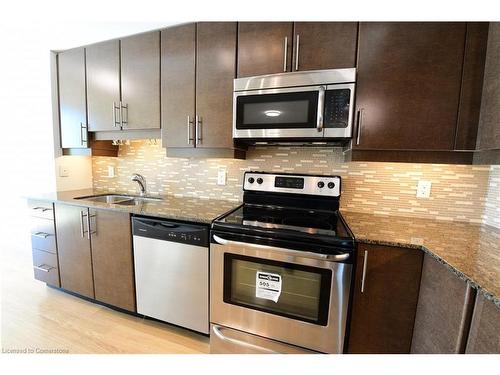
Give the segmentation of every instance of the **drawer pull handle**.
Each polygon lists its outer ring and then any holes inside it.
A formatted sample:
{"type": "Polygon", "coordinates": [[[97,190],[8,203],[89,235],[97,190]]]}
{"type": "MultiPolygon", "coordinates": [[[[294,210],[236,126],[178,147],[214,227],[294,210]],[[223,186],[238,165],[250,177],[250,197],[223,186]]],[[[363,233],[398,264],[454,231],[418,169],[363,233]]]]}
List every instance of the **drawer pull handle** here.
{"type": "Polygon", "coordinates": [[[48,211],[52,211],[52,208],[40,207],[36,206],[38,207],[34,207],[33,210],[42,210],[42,212],[48,211]]]}
{"type": "Polygon", "coordinates": [[[32,235],[34,236],[46,239],[46,238],[50,236],[51,234],[43,232],[37,232],[32,235]]]}
{"type": "Polygon", "coordinates": [[[54,269],[56,268],[45,264],[40,264],[42,265],[35,266],[33,267],[37,270],[49,273],[52,269],[54,269]]]}

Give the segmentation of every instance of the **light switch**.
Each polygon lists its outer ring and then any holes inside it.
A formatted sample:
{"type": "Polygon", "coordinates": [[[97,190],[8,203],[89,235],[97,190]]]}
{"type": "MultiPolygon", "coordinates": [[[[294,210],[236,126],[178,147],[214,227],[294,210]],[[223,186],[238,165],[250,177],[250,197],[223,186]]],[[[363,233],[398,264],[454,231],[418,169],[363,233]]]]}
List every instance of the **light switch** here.
{"type": "Polygon", "coordinates": [[[432,181],[419,180],[417,186],[417,192],[416,194],[417,198],[428,198],[430,197],[432,181]]]}
{"type": "Polygon", "coordinates": [[[66,166],[61,165],[60,167],[59,165],[59,177],[68,177],[69,175],[69,168],[66,166]]]}
{"type": "Polygon", "coordinates": [[[217,181],[217,185],[226,185],[226,182],[227,172],[225,168],[219,168],[218,170],[217,181]]]}

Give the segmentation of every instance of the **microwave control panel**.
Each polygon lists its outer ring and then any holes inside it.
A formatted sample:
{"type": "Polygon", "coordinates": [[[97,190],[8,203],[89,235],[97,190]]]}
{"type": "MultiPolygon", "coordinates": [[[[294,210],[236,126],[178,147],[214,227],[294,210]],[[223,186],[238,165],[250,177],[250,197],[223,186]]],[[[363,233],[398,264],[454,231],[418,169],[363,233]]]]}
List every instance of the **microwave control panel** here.
{"type": "Polygon", "coordinates": [[[349,121],[349,114],[351,93],[351,89],[333,89],[325,92],[324,126],[328,128],[347,128],[349,121]]]}

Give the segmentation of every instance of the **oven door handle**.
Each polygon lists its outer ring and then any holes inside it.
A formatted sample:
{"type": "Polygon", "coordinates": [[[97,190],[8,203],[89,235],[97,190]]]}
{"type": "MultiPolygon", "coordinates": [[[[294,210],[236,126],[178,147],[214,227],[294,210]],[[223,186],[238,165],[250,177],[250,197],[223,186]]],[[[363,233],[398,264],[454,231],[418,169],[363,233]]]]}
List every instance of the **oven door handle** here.
{"type": "Polygon", "coordinates": [[[261,352],[263,351],[272,354],[282,354],[280,353],[270,349],[249,343],[233,338],[225,336],[221,331],[222,327],[216,325],[212,325],[212,330],[217,337],[221,340],[224,341],[229,342],[236,345],[241,346],[261,352]]]}
{"type": "Polygon", "coordinates": [[[279,251],[288,255],[319,260],[336,261],[342,261],[348,259],[350,255],[349,253],[346,253],[335,255],[314,253],[305,251],[301,251],[283,248],[257,244],[230,240],[224,239],[219,236],[214,234],[213,238],[218,244],[223,245],[231,245],[251,247],[256,249],[267,250],[279,251]]]}

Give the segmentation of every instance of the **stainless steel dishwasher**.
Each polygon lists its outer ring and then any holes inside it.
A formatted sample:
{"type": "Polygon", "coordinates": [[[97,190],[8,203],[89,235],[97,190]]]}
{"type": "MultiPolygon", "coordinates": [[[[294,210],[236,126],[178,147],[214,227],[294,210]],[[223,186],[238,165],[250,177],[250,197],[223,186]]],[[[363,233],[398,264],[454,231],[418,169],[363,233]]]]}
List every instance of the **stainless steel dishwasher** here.
{"type": "Polygon", "coordinates": [[[133,231],[134,259],[137,307],[137,313],[207,334],[209,333],[209,268],[208,227],[199,225],[186,224],[158,219],[139,217],[133,217],[132,223],[133,231]]]}

